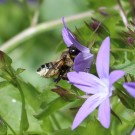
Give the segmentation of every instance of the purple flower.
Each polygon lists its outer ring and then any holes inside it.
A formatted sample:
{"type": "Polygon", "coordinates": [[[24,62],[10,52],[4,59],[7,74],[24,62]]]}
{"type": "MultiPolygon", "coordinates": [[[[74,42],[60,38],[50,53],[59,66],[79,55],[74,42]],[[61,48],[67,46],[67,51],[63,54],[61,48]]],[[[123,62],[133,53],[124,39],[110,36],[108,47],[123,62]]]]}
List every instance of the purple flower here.
{"type": "Polygon", "coordinates": [[[110,76],[109,73],[110,53],[110,39],[108,36],[103,42],[99,50],[97,57],[96,63],[96,67],[99,78],[89,73],[81,72],[69,72],[68,75],[69,82],[78,88],[87,93],[89,97],[87,99],[81,107],[75,117],[72,127],[72,129],[74,129],[91,113],[99,106],[98,114],[98,118],[100,122],[105,128],[109,128],[110,124],[110,98],[112,94],[113,87],[113,83],[114,83],[119,79],[124,76],[125,72],[121,70],[117,70],[110,73],[110,76]]]}
{"type": "Polygon", "coordinates": [[[62,30],[62,34],[63,38],[64,41],[67,46],[68,47],[73,46],[77,48],[80,52],[76,57],[74,60],[74,70],[78,72],[81,71],[87,71],[85,72],[89,71],[89,69],[93,61],[93,54],[91,54],[89,48],[86,47],[82,45],[76,40],[74,35],[70,32],[66,25],[65,20],[64,22],[64,18],[62,18],[63,23],[64,27],[62,30]]]}
{"type": "Polygon", "coordinates": [[[131,135],[135,135],[135,129],[134,129],[131,134],[131,135]]]}
{"type": "Polygon", "coordinates": [[[129,94],[135,98],[135,82],[130,82],[128,83],[124,83],[123,86],[127,91],[129,94]]]}

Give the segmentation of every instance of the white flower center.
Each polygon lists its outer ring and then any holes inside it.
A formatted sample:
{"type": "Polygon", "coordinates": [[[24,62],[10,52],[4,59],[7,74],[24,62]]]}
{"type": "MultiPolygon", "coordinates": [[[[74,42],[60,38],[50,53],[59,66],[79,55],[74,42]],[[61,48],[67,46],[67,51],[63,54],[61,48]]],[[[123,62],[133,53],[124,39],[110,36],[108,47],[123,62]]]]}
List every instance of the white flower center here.
{"type": "MultiPolygon", "coordinates": [[[[102,83],[102,86],[101,84],[102,89],[100,95],[102,96],[100,96],[102,99],[106,97],[110,97],[112,94],[112,90],[110,90],[110,85],[109,87],[110,83],[109,85],[109,80],[105,78],[103,78],[101,79],[102,83]]],[[[111,89],[112,89],[112,88],[111,87],[111,89]]]]}

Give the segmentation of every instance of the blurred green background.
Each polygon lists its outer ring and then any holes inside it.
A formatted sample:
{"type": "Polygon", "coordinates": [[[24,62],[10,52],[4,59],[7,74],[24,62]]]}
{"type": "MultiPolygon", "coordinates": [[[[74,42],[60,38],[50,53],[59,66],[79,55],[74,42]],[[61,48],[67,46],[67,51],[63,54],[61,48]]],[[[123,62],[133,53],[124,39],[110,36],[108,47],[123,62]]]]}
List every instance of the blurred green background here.
{"type": "MultiPolygon", "coordinates": [[[[26,3],[20,0],[15,1],[15,2],[9,0],[0,4],[0,41],[1,44],[18,34],[25,29],[26,29],[31,26],[33,17],[36,11],[40,12],[39,13],[37,23],[40,23],[53,20],[62,18],[64,16],[68,16],[87,11],[88,9],[87,5],[88,3],[87,1],[69,0],[42,0],[44,1],[33,0],[29,1],[26,3]]],[[[22,76],[28,81],[35,85],[35,86],[44,87],[48,84],[48,79],[44,79],[39,77],[36,73],[37,68],[42,64],[53,60],[57,58],[57,54],[56,53],[57,47],[61,44],[62,40],[61,34],[62,24],[60,27],[56,27],[47,32],[43,32],[32,38],[20,44],[16,47],[9,49],[11,51],[7,51],[9,55],[10,55],[14,62],[13,63],[15,68],[20,67],[27,69],[23,75],[22,76]]],[[[83,23],[84,22],[80,20],[80,21],[73,23],[72,22],[73,25],[69,28],[74,28],[79,24],[83,23]]]]}

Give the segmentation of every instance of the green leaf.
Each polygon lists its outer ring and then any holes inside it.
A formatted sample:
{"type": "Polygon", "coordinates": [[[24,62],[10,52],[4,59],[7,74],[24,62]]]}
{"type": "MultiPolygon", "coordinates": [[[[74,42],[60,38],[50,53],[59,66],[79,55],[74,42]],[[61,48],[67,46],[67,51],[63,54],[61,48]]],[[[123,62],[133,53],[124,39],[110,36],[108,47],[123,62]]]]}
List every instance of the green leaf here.
{"type": "Polygon", "coordinates": [[[135,61],[129,62],[131,61],[126,61],[125,63],[114,67],[116,69],[120,69],[125,71],[125,72],[135,76],[135,61]]]}
{"type": "Polygon", "coordinates": [[[40,95],[39,97],[40,94],[34,86],[33,86],[29,83],[27,83],[22,80],[19,81],[19,82],[23,90],[24,96],[25,94],[25,99],[32,108],[36,111],[38,110],[41,103],[40,100],[40,95]]]}
{"type": "MultiPolygon", "coordinates": [[[[13,86],[9,85],[8,87],[4,87],[0,92],[0,115],[1,113],[3,117],[4,115],[4,119],[9,125],[6,126],[8,126],[8,129],[10,124],[10,128],[11,127],[8,131],[8,135],[14,135],[11,130],[11,128],[17,133],[16,134],[16,135],[20,135],[19,132],[20,121],[22,102],[21,104],[21,99],[19,91],[15,88],[13,86]]],[[[38,134],[41,133],[41,135],[43,134],[43,131],[40,126],[41,123],[32,115],[35,114],[35,113],[33,109],[30,104],[26,102],[26,109],[29,122],[29,127],[27,133],[23,134],[26,135],[32,133],[38,134]]],[[[24,115],[26,115],[25,112],[24,110],[24,115]]],[[[25,124],[24,127],[25,129],[25,124]]]]}
{"type": "Polygon", "coordinates": [[[9,83],[12,79],[12,78],[5,70],[1,70],[0,68],[0,77],[8,81],[9,83]]]}
{"type": "Polygon", "coordinates": [[[16,75],[18,75],[24,71],[26,69],[20,68],[19,67],[16,71],[16,75]]]}
{"type": "Polygon", "coordinates": [[[12,75],[11,74],[13,73],[9,72],[13,70],[11,66],[12,61],[10,57],[4,53],[5,52],[0,51],[0,77],[1,77],[7,80],[7,81],[11,81],[12,79],[12,75]]]}
{"type": "Polygon", "coordinates": [[[93,120],[89,121],[85,129],[85,132],[81,135],[89,135],[87,134],[94,135],[100,135],[98,134],[103,135],[111,135],[111,133],[110,129],[106,129],[100,124],[98,120],[94,119],[96,120],[93,120]]]}
{"type": "Polygon", "coordinates": [[[9,85],[9,82],[5,81],[1,81],[3,82],[0,82],[0,88],[1,88],[5,87],[9,85]]]}
{"type": "Polygon", "coordinates": [[[0,51],[0,68],[3,69],[4,67],[4,69],[11,65],[12,61],[10,57],[4,53],[5,52],[0,51]]]}
{"type": "Polygon", "coordinates": [[[119,116],[111,109],[111,113],[122,125],[122,122],[119,116]]]}
{"type": "Polygon", "coordinates": [[[7,135],[7,126],[0,117],[0,135],[7,135]]]}
{"type": "Polygon", "coordinates": [[[67,104],[67,102],[63,99],[60,97],[57,98],[48,104],[47,103],[46,107],[38,114],[34,116],[38,119],[42,119],[52,114],[56,111],[58,110],[67,104]]]}

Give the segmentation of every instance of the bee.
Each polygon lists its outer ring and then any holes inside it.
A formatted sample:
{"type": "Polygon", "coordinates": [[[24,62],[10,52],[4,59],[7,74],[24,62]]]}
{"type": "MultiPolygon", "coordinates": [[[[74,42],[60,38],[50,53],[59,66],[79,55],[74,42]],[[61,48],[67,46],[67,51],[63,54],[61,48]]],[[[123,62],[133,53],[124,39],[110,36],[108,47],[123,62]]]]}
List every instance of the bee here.
{"type": "Polygon", "coordinates": [[[58,82],[62,79],[64,80],[68,80],[67,77],[67,73],[71,71],[73,71],[74,61],[75,58],[80,52],[77,48],[72,45],[72,46],[69,47],[68,50],[64,51],[61,55],[59,59],[60,60],[57,60],[53,62],[46,63],[40,66],[41,67],[37,69],[37,73],[41,76],[45,78],[51,78],[57,76],[57,77],[54,81],[57,83],[58,82]]]}

